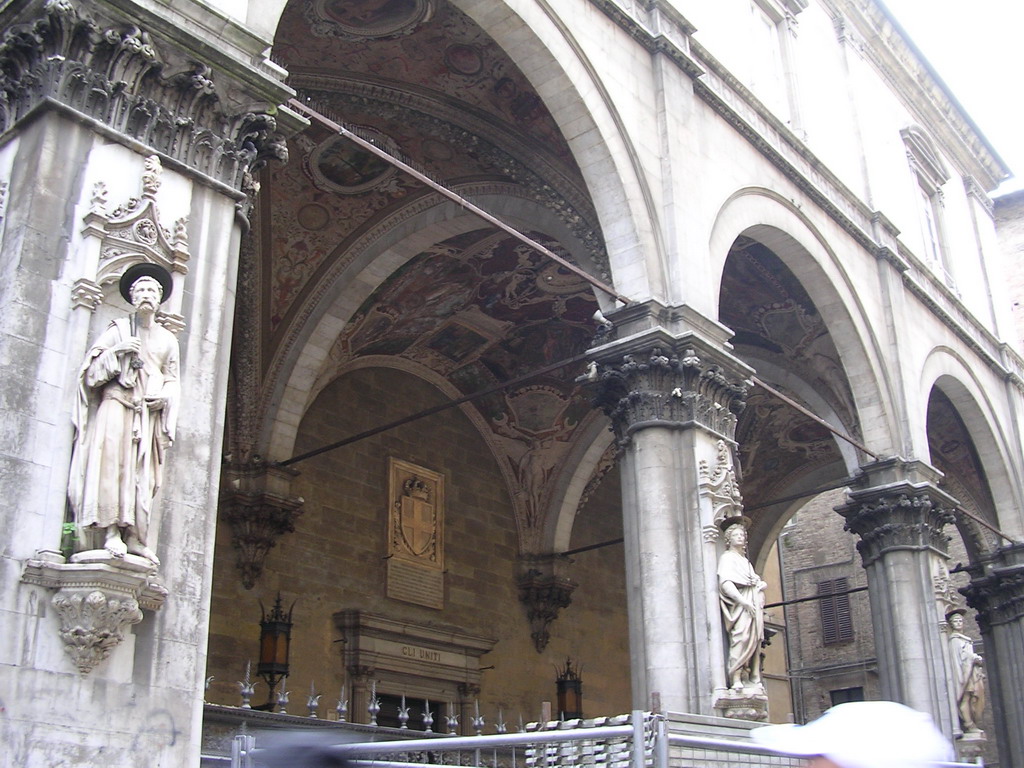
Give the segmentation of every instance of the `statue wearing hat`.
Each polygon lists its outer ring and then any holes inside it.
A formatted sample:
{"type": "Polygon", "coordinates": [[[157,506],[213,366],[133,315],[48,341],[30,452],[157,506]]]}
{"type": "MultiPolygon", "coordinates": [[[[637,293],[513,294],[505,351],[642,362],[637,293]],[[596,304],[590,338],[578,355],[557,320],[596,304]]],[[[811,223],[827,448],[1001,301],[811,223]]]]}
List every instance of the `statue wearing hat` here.
{"type": "Polygon", "coordinates": [[[950,629],[948,641],[953,674],[954,690],[960,724],[964,734],[979,735],[983,734],[978,723],[985,707],[985,674],[983,670],[983,658],[974,651],[973,640],[963,632],[965,609],[957,608],[946,613],[946,619],[950,629]]]}
{"type": "Polygon", "coordinates": [[[174,438],[179,395],[179,349],[176,337],[154,320],[160,305],[172,292],[171,274],[157,264],[143,263],[127,268],[120,279],[120,294],[136,309],[132,315],[114,320],[89,349],[79,372],[77,399],[73,414],[75,432],[68,496],[84,549],[105,549],[114,557],[122,558],[128,553],[146,558],[155,565],[160,563],[147,543],[154,498],[160,486],[166,452],[174,438]]]}
{"type": "Polygon", "coordinates": [[[734,517],[723,521],[721,525],[726,546],[725,552],[720,556],[717,569],[720,603],[728,639],[728,652],[727,668],[730,688],[737,691],[752,686],[761,687],[761,645],[764,634],[764,591],[767,585],[755,571],[747,556],[747,537],[746,518],[734,517]]]}

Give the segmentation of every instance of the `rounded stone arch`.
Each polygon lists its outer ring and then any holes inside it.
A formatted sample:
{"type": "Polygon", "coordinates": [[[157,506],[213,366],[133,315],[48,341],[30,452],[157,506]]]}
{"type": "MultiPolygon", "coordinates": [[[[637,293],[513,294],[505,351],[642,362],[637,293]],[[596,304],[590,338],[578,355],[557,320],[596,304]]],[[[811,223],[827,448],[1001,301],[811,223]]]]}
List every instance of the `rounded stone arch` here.
{"type": "MultiPolygon", "coordinates": [[[[635,300],[664,297],[667,289],[657,201],[644,173],[638,148],[634,144],[624,121],[593,65],[566,21],[532,0],[449,0],[491,36],[531,82],[564,135],[584,179],[605,238],[613,283],[619,292],[635,300]]],[[[613,308],[615,304],[603,295],[599,297],[603,310],[613,308]]]]}
{"type": "MultiPolygon", "coordinates": [[[[891,377],[887,373],[880,347],[852,278],[823,233],[795,204],[770,189],[749,187],[737,191],[723,203],[714,221],[709,239],[710,275],[721,285],[729,252],[737,238],[745,236],[758,241],[771,250],[799,280],[822,317],[832,337],[850,385],[861,425],[864,444],[878,454],[892,453],[899,440],[899,426],[894,405],[898,400],[891,377]]],[[[720,316],[719,292],[709,291],[712,303],[711,316],[720,316]]]]}
{"type": "MultiPolygon", "coordinates": [[[[568,24],[531,0],[447,0],[488,34],[530,81],[564,136],[581,173],[596,212],[610,262],[611,280],[619,292],[635,300],[664,295],[666,282],[656,200],[640,162],[640,156],[612,100],[568,24]]],[[[251,0],[260,5],[275,30],[288,0],[251,0]]],[[[614,300],[602,294],[598,298],[603,310],[614,308],[614,300]]]]}
{"type": "MultiPolygon", "coordinates": [[[[454,236],[490,226],[477,216],[438,196],[429,196],[413,202],[393,214],[346,251],[350,258],[343,262],[337,261],[318,280],[316,289],[305,298],[291,325],[287,338],[280,345],[268,373],[263,405],[264,422],[260,443],[264,455],[278,459],[292,455],[299,418],[311,401],[312,393],[328,371],[330,350],[347,323],[367,298],[395,271],[430,246],[454,236]]],[[[555,238],[579,262],[587,264],[589,257],[585,246],[555,213],[523,195],[522,189],[510,185],[489,185],[489,191],[473,193],[473,199],[518,229],[542,231],[555,238]]]]}
{"type": "Polygon", "coordinates": [[[610,429],[607,418],[595,411],[580,427],[573,451],[566,457],[563,469],[555,481],[555,489],[551,496],[552,502],[544,517],[545,521],[539,544],[543,552],[559,553],[570,549],[574,522],[589,482],[595,478],[608,451],[613,449],[615,437],[610,429]]]}
{"type": "MultiPolygon", "coordinates": [[[[1014,438],[1007,431],[983,385],[969,364],[956,350],[946,347],[937,347],[930,352],[922,369],[921,382],[921,402],[927,405],[937,390],[949,400],[968,433],[984,474],[994,507],[991,522],[1018,540],[1024,533],[1016,514],[1000,514],[1001,510],[1017,511],[1023,502],[1019,492],[1021,485],[1008,450],[1014,438]]],[[[927,418],[922,414],[915,422],[920,434],[915,435],[915,444],[924,446],[932,463],[933,458],[928,449],[927,418]]]]}
{"type": "Polygon", "coordinates": [[[280,18],[289,0],[248,0],[246,7],[245,23],[247,27],[265,36],[267,40],[272,40],[277,29],[280,18]]]}

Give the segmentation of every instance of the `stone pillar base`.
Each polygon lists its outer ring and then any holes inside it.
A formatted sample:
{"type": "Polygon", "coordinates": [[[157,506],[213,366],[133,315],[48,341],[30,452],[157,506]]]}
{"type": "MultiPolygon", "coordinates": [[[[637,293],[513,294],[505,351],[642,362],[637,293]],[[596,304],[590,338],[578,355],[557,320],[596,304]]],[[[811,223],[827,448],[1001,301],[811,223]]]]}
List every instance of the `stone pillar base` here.
{"type": "Polygon", "coordinates": [[[764,722],[768,720],[768,699],[762,685],[752,685],[739,690],[719,689],[716,693],[714,708],[720,715],[726,718],[764,722]]]}

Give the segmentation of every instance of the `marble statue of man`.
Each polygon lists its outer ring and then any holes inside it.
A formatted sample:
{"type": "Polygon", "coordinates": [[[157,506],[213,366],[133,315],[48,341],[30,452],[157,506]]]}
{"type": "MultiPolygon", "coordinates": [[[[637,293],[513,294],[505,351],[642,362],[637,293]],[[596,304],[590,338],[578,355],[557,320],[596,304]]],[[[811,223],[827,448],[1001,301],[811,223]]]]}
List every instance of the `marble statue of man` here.
{"type": "Polygon", "coordinates": [[[104,547],[115,558],[130,553],[159,564],[147,541],[155,495],[160,487],[166,452],[174,438],[179,396],[179,348],[175,336],[154,320],[161,303],[169,297],[172,287],[170,274],[157,264],[138,264],[127,269],[120,280],[120,292],[136,310],[132,315],[114,320],[89,349],[79,373],[78,396],[73,418],[76,431],[69,484],[69,500],[85,549],[104,547]]]}
{"type": "Polygon", "coordinates": [[[764,594],[767,585],[755,571],[746,554],[747,538],[746,527],[741,523],[733,523],[723,530],[727,549],[720,557],[717,570],[720,602],[729,645],[727,665],[730,688],[741,691],[746,685],[761,685],[761,645],[764,634],[764,620],[763,616],[764,594]]]}
{"type": "Polygon", "coordinates": [[[963,632],[965,609],[959,608],[949,612],[946,617],[951,631],[948,640],[953,672],[958,713],[962,729],[965,734],[977,733],[981,730],[978,723],[985,706],[985,677],[983,669],[983,658],[974,652],[973,640],[963,632]]]}

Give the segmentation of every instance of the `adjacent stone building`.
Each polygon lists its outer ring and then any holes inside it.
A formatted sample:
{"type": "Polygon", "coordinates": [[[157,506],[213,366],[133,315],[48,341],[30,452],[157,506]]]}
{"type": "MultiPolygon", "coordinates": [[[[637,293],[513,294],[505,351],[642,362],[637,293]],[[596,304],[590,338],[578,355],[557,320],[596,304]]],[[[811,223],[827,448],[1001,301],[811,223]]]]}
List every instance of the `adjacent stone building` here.
{"type": "MultiPolygon", "coordinates": [[[[264,662],[289,674],[277,690],[339,692],[357,721],[374,695],[393,711],[404,694],[446,713],[539,717],[569,659],[583,677],[585,715],[642,709],[778,721],[817,714],[804,673],[830,664],[846,676],[826,689],[901,701],[929,713],[968,756],[949,681],[946,611],[966,605],[984,642],[992,721],[985,729],[1004,766],[1024,764],[1021,600],[1024,382],[989,194],[1010,171],[876,0],[147,0],[21,0],[0,9],[0,361],[4,367],[0,467],[5,538],[0,570],[0,726],[4,765],[198,765],[205,704],[239,704],[239,680],[258,671],[261,618],[290,625],[290,654],[264,662]],[[109,386],[85,373],[92,346],[113,320],[135,316],[122,276],[142,263],[168,276],[158,321],[179,339],[180,395],[176,434],[119,471],[128,493],[158,465],[161,482],[145,538],[158,560],[91,542],[68,505],[74,437],[109,399],[139,414],[138,444],[167,399],[131,387],[148,347],[130,320],[109,386]],[[745,523],[748,559],[767,584],[765,678],[730,687],[718,570],[724,527],[745,523]],[[844,639],[843,579],[868,590],[847,596],[861,667],[843,671],[789,599],[829,597],[830,633],[844,639]],[[802,504],[815,495],[826,524],[808,526],[802,504]]],[[[122,516],[117,534],[130,543],[139,523],[122,516]]]]}

